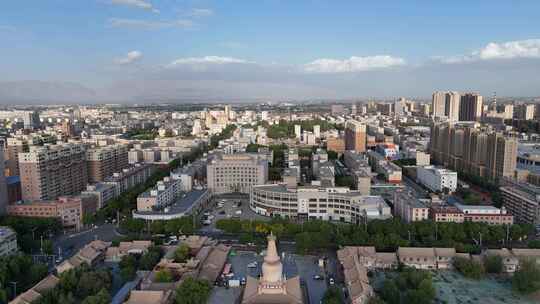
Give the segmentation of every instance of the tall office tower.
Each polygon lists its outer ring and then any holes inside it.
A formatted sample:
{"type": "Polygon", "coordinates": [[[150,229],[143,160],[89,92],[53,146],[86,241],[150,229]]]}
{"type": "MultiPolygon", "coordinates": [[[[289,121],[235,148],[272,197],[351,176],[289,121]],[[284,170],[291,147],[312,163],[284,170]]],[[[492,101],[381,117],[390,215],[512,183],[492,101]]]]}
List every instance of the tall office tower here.
{"type": "Polygon", "coordinates": [[[192,134],[192,135],[197,136],[202,132],[202,128],[200,119],[196,119],[193,121],[192,134]]]}
{"type": "Polygon", "coordinates": [[[8,202],[7,184],[6,177],[4,173],[5,170],[4,165],[4,148],[0,146],[0,215],[4,215],[5,214],[8,202]]]}
{"type": "Polygon", "coordinates": [[[88,179],[84,145],[80,144],[69,143],[67,144],[36,146],[31,146],[29,152],[19,154],[19,161],[22,195],[23,200],[53,200],[63,195],[69,195],[78,193],[86,188],[88,179]]]}
{"type": "Polygon", "coordinates": [[[301,125],[294,125],[294,130],[296,138],[299,139],[301,138],[301,125]]]}
{"type": "Polygon", "coordinates": [[[535,105],[533,104],[521,104],[523,105],[519,105],[515,106],[514,117],[514,118],[519,119],[526,120],[530,120],[534,119],[535,113],[535,105]]]}
{"type": "Polygon", "coordinates": [[[351,107],[351,115],[356,115],[357,113],[357,107],[355,103],[353,103],[351,107]]]}
{"type": "Polygon", "coordinates": [[[33,130],[34,129],[39,128],[40,122],[40,120],[39,115],[37,111],[26,111],[28,112],[24,112],[23,117],[24,128],[27,129],[33,130]]]}
{"type": "Polygon", "coordinates": [[[264,121],[268,121],[269,118],[268,111],[262,111],[261,114],[261,120],[264,121]]]}
{"type": "Polygon", "coordinates": [[[445,116],[451,121],[458,121],[459,119],[460,96],[458,92],[447,92],[445,95],[445,116]]]}
{"type": "Polygon", "coordinates": [[[477,121],[481,118],[483,111],[483,98],[481,95],[474,93],[468,93],[461,95],[460,99],[459,114],[459,121],[477,121]]]}
{"type": "Polygon", "coordinates": [[[348,120],[345,125],[345,150],[353,150],[359,152],[366,152],[366,126],[365,124],[355,120],[348,120]]]}
{"type": "Polygon", "coordinates": [[[504,177],[513,177],[516,167],[518,142],[516,138],[506,137],[501,133],[492,133],[488,135],[488,146],[487,156],[488,174],[493,179],[500,179],[504,177]]]}
{"type": "Polygon", "coordinates": [[[21,153],[28,152],[29,144],[27,140],[22,138],[7,138],[7,147],[5,155],[6,162],[6,166],[9,176],[16,176],[20,175],[19,172],[19,165],[18,154],[21,153]]]}
{"type": "Polygon", "coordinates": [[[431,108],[433,117],[442,117],[446,116],[445,112],[446,96],[446,92],[445,92],[437,91],[439,92],[434,92],[432,96],[432,104],[431,108]]]}
{"type": "Polygon", "coordinates": [[[68,120],[63,120],[60,126],[60,131],[65,135],[69,137],[71,137],[75,135],[75,132],[73,124],[68,120]]]}
{"type": "Polygon", "coordinates": [[[118,144],[104,147],[96,147],[86,150],[86,158],[88,174],[88,179],[89,183],[94,183],[104,181],[107,177],[111,176],[115,173],[120,172],[129,165],[128,158],[128,149],[126,145],[118,144]]]}
{"type": "Polygon", "coordinates": [[[315,137],[316,138],[320,138],[320,125],[314,125],[313,128],[313,133],[315,137]]]}

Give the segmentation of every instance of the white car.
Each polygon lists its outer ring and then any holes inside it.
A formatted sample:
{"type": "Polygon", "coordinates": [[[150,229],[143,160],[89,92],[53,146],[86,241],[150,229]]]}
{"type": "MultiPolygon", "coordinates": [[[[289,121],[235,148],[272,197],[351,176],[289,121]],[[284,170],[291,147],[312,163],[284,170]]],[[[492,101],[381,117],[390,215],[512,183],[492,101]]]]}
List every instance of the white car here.
{"type": "Polygon", "coordinates": [[[248,264],[247,265],[248,268],[256,268],[257,266],[257,262],[255,261],[253,262],[252,262],[248,264]]]}

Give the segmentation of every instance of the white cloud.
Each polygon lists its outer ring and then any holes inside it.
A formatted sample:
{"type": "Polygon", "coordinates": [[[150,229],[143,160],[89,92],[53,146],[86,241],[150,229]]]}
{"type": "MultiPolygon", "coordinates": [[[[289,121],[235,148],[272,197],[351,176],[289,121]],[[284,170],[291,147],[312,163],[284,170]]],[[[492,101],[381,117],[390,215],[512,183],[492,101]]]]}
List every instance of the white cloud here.
{"type": "Polygon", "coordinates": [[[110,25],[114,27],[126,27],[130,28],[153,29],[170,28],[174,27],[187,29],[193,27],[194,23],[190,20],[181,19],[169,21],[152,21],[136,19],[112,18],[109,21],[110,25]]]}
{"type": "Polygon", "coordinates": [[[159,13],[159,10],[158,10],[150,3],[146,1],[142,0],[111,0],[112,4],[128,6],[139,8],[151,11],[155,13],[159,13]]]}
{"type": "Polygon", "coordinates": [[[189,11],[188,15],[194,17],[206,17],[214,15],[214,14],[213,10],[209,9],[199,8],[194,8],[189,11]]]}
{"type": "Polygon", "coordinates": [[[231,57],[209,56],[203,57],[192,57],[182,58],[175,60],[168,65],[168,67],[173,67],[182,65],[203,64],[241,64],[254,63],[246,60],[231,57]]]}
{"type": "Polygon", "coordinates": [[[124,65],[133,63],[141,59],[142,57],[142,53],[139,51],[138,51],[134,50],[136,51],[131,51],[127,53],[125,57],[119,58],[116,61],[117,64],[124,65]]]}
{"type": "Polygon", "coordinates": [[[337,59],[318,59],[303,66],[304,71],[312,73],[342,73],[366,71],[376,69],[388,68],[398,66],[405,65],[405,59],[384,55],[373,56],[359,57],[353,56],[348,59],[341,60],[337,59]]]}
{"type": "Polygon", "coordinates": [[[540,39],[530,39],[526,40],[512,41],[503,43],[489,42],[486,46],[467,55],[450,56],[446,57],[442,56],[434,57],[434,59],[443,63],[460,63],[484,60],[506,59],[523,58],[540,58],[540,39]]]}

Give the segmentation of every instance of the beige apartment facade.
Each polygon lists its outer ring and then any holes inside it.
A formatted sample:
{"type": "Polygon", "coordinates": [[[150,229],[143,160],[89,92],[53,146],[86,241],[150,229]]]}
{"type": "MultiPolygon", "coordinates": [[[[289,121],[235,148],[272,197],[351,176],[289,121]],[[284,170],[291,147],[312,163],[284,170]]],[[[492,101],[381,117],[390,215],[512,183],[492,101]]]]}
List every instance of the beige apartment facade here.
{"type": "Polygon", "coordinates": [[[37,146],[31,147],[29,152],[19,154],[19,160],[22,195],[22,200],[53,200],[63,195],[69,195],[76,194],[85,189],[88,181],[87,168],[85,160],[85,149],[83,144],[68,144],[37,146]]]}

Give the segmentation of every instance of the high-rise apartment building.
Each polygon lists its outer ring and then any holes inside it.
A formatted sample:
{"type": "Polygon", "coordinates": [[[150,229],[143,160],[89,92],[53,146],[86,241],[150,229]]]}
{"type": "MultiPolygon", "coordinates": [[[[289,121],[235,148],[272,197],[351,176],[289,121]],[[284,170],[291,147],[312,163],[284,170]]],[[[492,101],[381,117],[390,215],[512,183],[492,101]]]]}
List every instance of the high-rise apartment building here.
{"type": "Polygon", "coordinates": [[[232,154],[230,155],[218,155],[211,161],[207,165],[207,179],[208,189],[215,194],[233,192],[250,193],[251,189],[254,185],[260,185],[266,183],[268,175],[268,161],[260,158],[255,154],[232,154]]]}
{"type": "Polygon", "coordinates": [[[458,92],[451,92],[434,92],[432,96],[432,109],[434,117],[439,118],[445,117],[451,121],[459,121],[460,95],[458,92]]]}
{"type": "Polygon", "coordinates": [[[15,176],[19,175],[19,165],[18,154],[21,153],[28,152],[29,144],[27,140],[22,138],[7,138],[7,144],[5,156],[6,162],[6,166],[9,176],[15,176]]]}
{"type": "Polygon", "coordinates": [[[440,124],[435,124],[432,128],[430,144],[430,152],[435,162],[460,172],[462,172],[492,179],[499,179],[513,176],[516,166],[518,142],[516,138],[509,136],[486,127],[482,128],[477,124],[462,124],[442,123],[440,124]]]}
{"type": "Polygon", "coordinates": [[[296,138],[299,139],[301,138],[301,125],[294,125],[294,129],[295,135],[296,138]]]}
{"type": "Polygon", "coordinates": [[[40,120],[39,115],[37,111],[26,111],[28,112],[24,112],[22,119],[23,119],[24,127],[25,129],[29,129],[32,130],[36,128],[39,128],[40,122],[40,120]]]}
{"type": "Polygon", "coordinates": [[[348,120],[345,125],[345,150],[352,150],[358,152],[366,152],[366,126],[365,124],[355,120],[348,120]]]}
{"type": "Polygon", "coordinates": [[[0,147],[0,215],[4,215],[6,211],[6,207],[8,203],[8,197],[7,182],[6,177],[4,173],[4,151],[3,147],[0,147]]]}
{"type": "Polygon", "coordinates": [[[90,183],[100,182],[105,180],[105,178],[113,175],[113,173],[120,172],[129,165],[128,158],[128,149],[126,145],[118,144],[102,147],[96,147],[86,150],[86,158],[88,174],[88,179],[90,183]]]}
{"type": "Polygon", "coordinates": [[[483,98],[481,95],[474,93],[466,93],[461,95],[460,99],[459,114],[459,121],[478,121],[482,117],[483,109],[483,98]]]}
{"type": "Polygon", "coordinates": [[[536,107],[534,104],[523,104],[515,106],[514,111],[514,118],[519,119],[526,120],[530,120],[534,119],[535,115],[536,107]]]}
{"type": "Polygon", "coordinates": [[[53,200],[62,195],[68,195],[75,194],[85,189],[88,181],[87,168],[85,157],[85,150],[84,145],[80,144],[69,143],[56,145],[32,146],[29,152],[19,154],[19,162],[22,193],[23,200],[53,200]]]}
{"type": "Polygon", "coordinates": [[[444,117],[445,115],[445,100],[446,92],[442,92],[438,91],[439,92],[434,92],[432,96],[432,105],[431,107],[433,116],[436,117],[444,117]]]}

